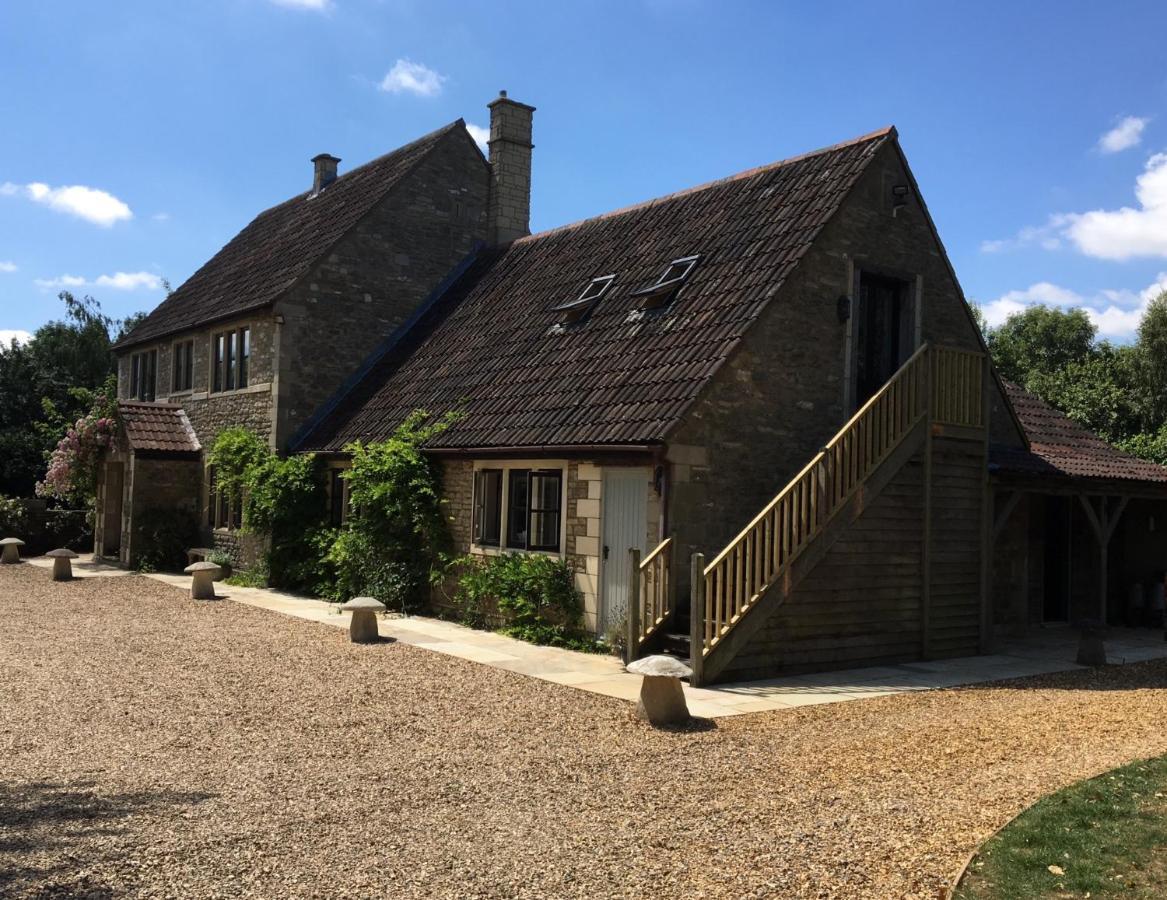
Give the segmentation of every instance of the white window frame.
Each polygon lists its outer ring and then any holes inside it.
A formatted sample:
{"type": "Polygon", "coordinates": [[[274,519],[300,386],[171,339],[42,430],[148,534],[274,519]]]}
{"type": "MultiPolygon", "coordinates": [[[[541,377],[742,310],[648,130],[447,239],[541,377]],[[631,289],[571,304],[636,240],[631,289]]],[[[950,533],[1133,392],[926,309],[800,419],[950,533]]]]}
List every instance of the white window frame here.
{"type": "Polygon", "coordinates": [[[470,538],[470,552],[482,555],[497,555],[514,553],[542,555],[557,559],[565,559],[567,536],[566,530],[569,469],[568,461],[561,459],[516,459],[498,460],[482,459],[474,462],[471,478],[471,501],[469,510],[470,538]],[[560,518],[559,527],[559,547],[558,551],[544,550],[532,550],[507,546],[510,485],[510,470],[561,470],[560,518]],[[498,469],[503,471],[502,495],[500,505],[500,546],[482,545],[473,542],[473,521],[479,470],[498,469]]]}

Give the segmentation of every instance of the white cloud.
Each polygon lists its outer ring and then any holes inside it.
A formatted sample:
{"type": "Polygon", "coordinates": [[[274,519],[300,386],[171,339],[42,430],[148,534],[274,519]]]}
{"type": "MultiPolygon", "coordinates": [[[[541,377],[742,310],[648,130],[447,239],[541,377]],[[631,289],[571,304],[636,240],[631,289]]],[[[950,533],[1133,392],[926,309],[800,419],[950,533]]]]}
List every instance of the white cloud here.
{"type": "Polygon", "coordinates": [[[100,287],[130,291],[141,289],[158,290],[163,286],[161,277],[149,272],[141,271],[128,273],[119,271],[111,275],[103,274],[92,280],[79,276],[66,274],[50,279],[36,279],[33,283],[45,290],[56,290],[89,287],[100,287]]]}
{"type": "Polygon", "coordinates": [[[1099,151],[1106,154],[1116,153],[1138,145],[1141,141],[1143,131],[1150,120],[1142,117],[1126,116],[1116,126],[1101,136],[1097,146],[1099,151]]]}
{"type": "Polygon", "coordinates": [[[19,343],[26,343],[32,338],[32,334],[26,330],[18,329],[0,329],[0,344],[7,348],[14,339],[19,343]]]}
{"type": "Polygon", "coordinates": [[[488,150],[489,128],[470,123],[466,123],[466,127],[468,132],[485,154],[488,150]]]}
{"type": "Polygon", "coordinates": [[[1095,210],[1070,217],[1065,233],[1081,252],[1089,256],[1108,259],[1123,260],[1138,256],[1167,256],[1167,152],[1151,156],[1136,181],[1135,192],[1140,207],[1122,207],[1116,210],[1095,210]]]}
{"type": "Polygon", "coordinates": [[[0,187],[0,195],[7,196],[22,195],[33,201],[60,212],[67,213],[104,227],[112,226],[116,222],[132,218],[132,212],[126,203],[106,191],[79,185],[54,187],[38,182],[20,185],[5,181],[0,187]]]}
{"type": "Polygon", "coordinates": [[[391,69],[384,77],[379,86],[380,90],[393,94],[410,93],[424,97],[431,97],[439,94],[446,77],[420,63],[415,63],[408,59],[398,58],[391,69]]]}
{"type": "Polygon", "coordinates": [[[1125,260],[1136,257],[1167,257],[1167,153],[1159,153],[1149,157],[1134,186],[1138,207],[1125,206],[1113,210],[1099,209],[1082,213],[1062,213],[1051,215],[1044,225],[1023,228],[1014,238],[982,241],[981,252],[991,253],[1035,245],[1048,249],[1057,249],[1066,241],[1084,255],[1100,259],[1125,260]]]}
{"type": "Polygon", "coordinates": [[[39,287],[46,290],[54,289],[73,288],[84,287],[87,283],[85,278],[72,275],[66,274],[50,279],[35,279],[34,283],[39,287]]]}
{"type": "Polygon", "coordinates": [[[160,277],[152,273],[141,271],[129,273],[119,271],[111,275],[99,275],[94,283],[100,287],[109,287],[119,290],[135,290],[141,288],[156,290],[162,288],[162,282],[160,277]]]}
{"type": "Polygon", "coordinates": [[[0,260],[0,273],[12,273],[17,271],[18,267],[14,262],[5,260],[0,260]]]}
{"type": "Polygon", "coordinates": [[[1039,282],[1026,289],[1010,291],[992,301],[980,305],[990,326],[999,326],[1011,315],[1036,305],[1046,305],[1065,309],[1082,308],[1096,327],[1100,337],[1121,342],[1130,341],[1134,336],[1148,303],[1157,296],[1167,290],[1167,272],[1161,272],[1153,283],[1139,291],[1120,289],[1103,290],[1088,296],[1048,282],[1039,282]]]}
{"type": "Polygon", "coordinates": [[[275,5],[287,8],[318,11],[326,11],[330,9],[331,5],[331,0],[269,0],[275,5]]]}

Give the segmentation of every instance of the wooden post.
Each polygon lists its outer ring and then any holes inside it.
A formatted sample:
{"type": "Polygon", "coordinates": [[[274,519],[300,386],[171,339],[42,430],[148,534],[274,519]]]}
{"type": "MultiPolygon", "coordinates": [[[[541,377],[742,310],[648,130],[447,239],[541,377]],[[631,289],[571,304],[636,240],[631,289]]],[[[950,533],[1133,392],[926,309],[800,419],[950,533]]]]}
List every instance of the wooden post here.
{"type": "Polygon", "coordinates": [[[634,547],[629,550],[630,567],[629,578],[629,594],[627,602],[627,630],[625,654],[625,663],[636,659],[639,652],[640,632],[640,552],[639,548],[634,547]]]}
{"type": "Polygon", "coordinates": [[[981,615],[979,649],[981,653],[990,653],[993,642],[993,614],[991,588],[992,559],[994,535],[994,506],[988,471],[991,415],[990,394],[987,387],[991,373],[989,356],[985,354],[981,363],[979,404],[980,424],[983,433],[982,448],[982,469],[981,486],[982,494],[980,599],[981,615]]]}
{"type": "Polygon", "coordinates": [[[690,603],[690,667],[692,671],[689,684],[694,687],[703,685],[704,642],[706,626],[704,558],[703,553],[694,553],[691,558],[690,587],[691,598],[690,603]]]}
{"type": "Polygon", "coordinates": [[[921,628],[921,659],[930,658],[930,616],[932,517],[933,449],[932,427],[934,407],[933,400],[934,366],[931,351],[924,369],[925,438],[923,476],[923,526],[921,560],[920,624],[921,628]]]}

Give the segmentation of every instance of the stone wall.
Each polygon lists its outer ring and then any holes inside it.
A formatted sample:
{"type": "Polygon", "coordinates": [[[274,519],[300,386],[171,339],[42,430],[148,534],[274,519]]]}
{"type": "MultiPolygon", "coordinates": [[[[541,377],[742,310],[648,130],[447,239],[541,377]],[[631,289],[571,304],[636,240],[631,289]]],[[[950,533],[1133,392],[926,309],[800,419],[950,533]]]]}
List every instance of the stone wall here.
{"type": "MultiPolygon", "coordinates": [[[[158,349],[156,400],[183,406],[204,449],[210,448],[221,429],[242,424],[270,442],[272,438],[273,409],[272,402],[279,330],[270,312],[257,312],[252,315],[219,322],[199,330],[183,332],[157,343],[134,348],[133,352],[158,349]],[[248,366],[248,388],[212,393],[213,336],[243,326],[250,328],[250,356],[248,366]],[[193,339],[193,389],[176,392],[173,388],[173,351],[175,344],[193,339]]],[[[130,352],[119,356],[119,398],[128,400],[130,380],[130,352]]]]}
{"type": "Polygon", "coordinates": [[[278,302],[275,312],[283,317],[279,346],[278,411],[275,445],[281,449],[387,338],[400,328],[464,258],[485,238],[488,171],[468,135],[458,130],[443,140],[414,172],[337,244],[317,267],[278,302]]]}
{"type": "MultiPolygon", "coordinates": [[[[856,270],[864,268],[916,279],[920,302],[920,339],[975,350],[981,349],[974,325],[917,196],[892,215],[890,187],[909,180],[893,147],[885,147],[740,345],[690,411],[684,423],[670,435],[667,457],[671,470],[669,519],[677,540],[674,574],[682,597],[688,596],[688,559],[693,552],[717,553],[811,458],[835,434],[852,411],[848,373],[851,320],[839,322],[838,297],[853,295],[856,270]]],[[[1007,434],[993,436],[1005,442],[1013,439],[1007,434]]]]}
{"type": "MultiPolygon", "coordinates": [[[[605,464],[601,460],[573,459],[566,462],[566,509],[564,518],[563,557],[575,572],[575,583],[583,598],[586,628],[595,634],[600,631],[600,603],[602,554],[603,476],[605,464]]],[[[461,554],[471,552],[473,501],[474,461],[467,459],[444,459],[441,463],[445,510],[455,552],[461,554]]],[[[645,548],[647,553],[660,542],[661,497],[656,492],[650,470],[645,484],[646,496],[645,548]]],[[[444,605],[444,598],[440,588],[434,595],[435,604],[444,605]]],[[[445,591],[453,591],[453,584],[446,584],[445,591]]]]}

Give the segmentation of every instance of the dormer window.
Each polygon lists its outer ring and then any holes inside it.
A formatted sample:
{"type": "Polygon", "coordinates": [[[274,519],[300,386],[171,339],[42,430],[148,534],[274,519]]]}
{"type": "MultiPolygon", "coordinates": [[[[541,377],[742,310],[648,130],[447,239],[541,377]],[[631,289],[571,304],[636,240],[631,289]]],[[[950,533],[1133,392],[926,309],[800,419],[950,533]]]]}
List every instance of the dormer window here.
{"type": "Polygon", "coordinates": [[[633,297],[639,299],[641,309],[650,309],[666,305],[685,282],[701,257],[697,255],[672,260],[654,284],[633,293],[633,297]]]}
{"type": "Polygon", "coordinates": [[[577,321],[585,315],[597,304],[616,278],[616,274],[612,274],[594,278],[587,284],[576,299],[551,308],[553,312],[563,313],[563,321],[572,322],[577,321]]]}

